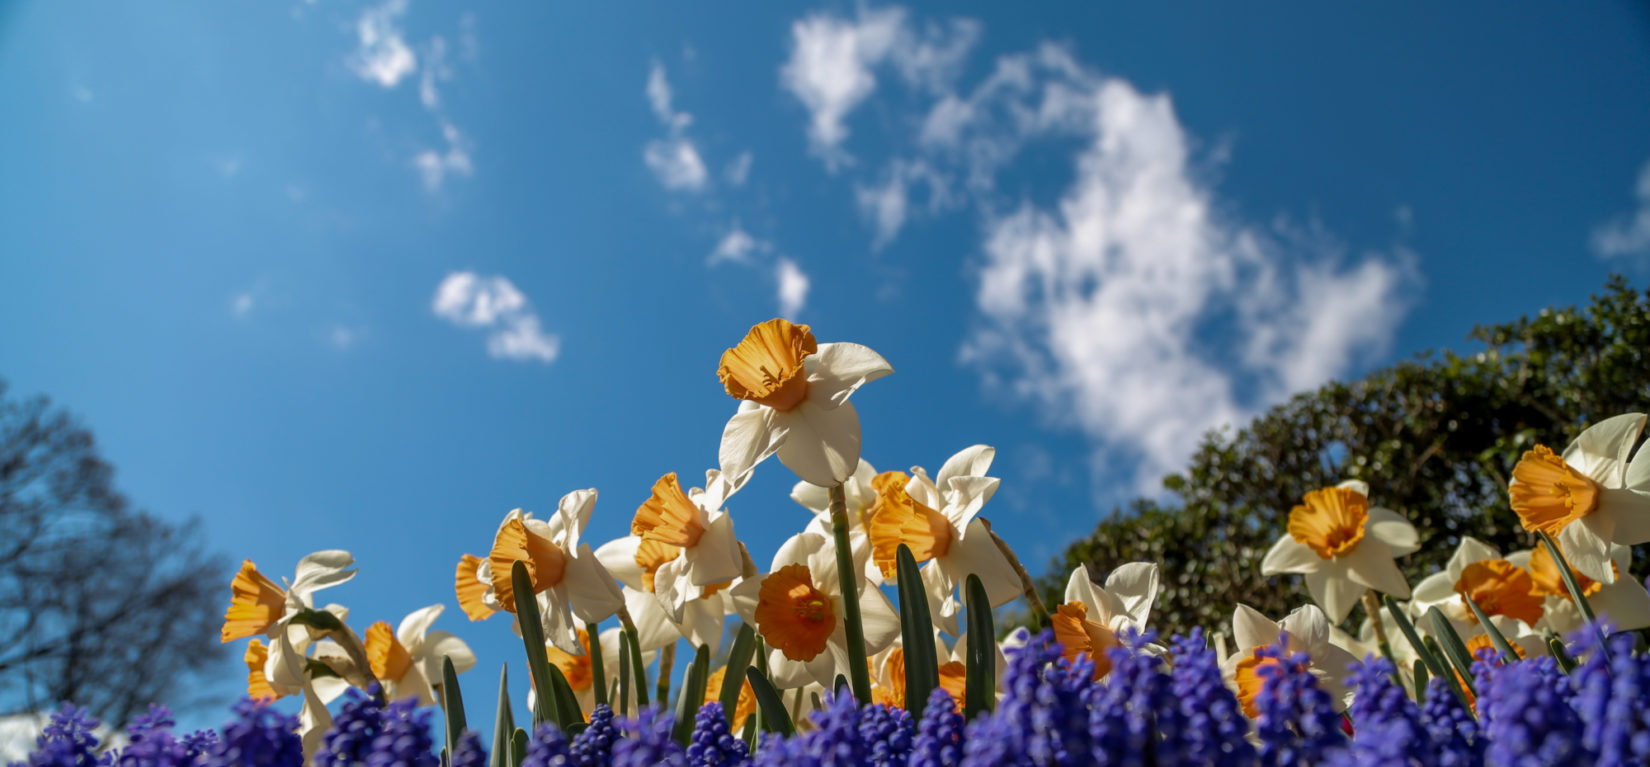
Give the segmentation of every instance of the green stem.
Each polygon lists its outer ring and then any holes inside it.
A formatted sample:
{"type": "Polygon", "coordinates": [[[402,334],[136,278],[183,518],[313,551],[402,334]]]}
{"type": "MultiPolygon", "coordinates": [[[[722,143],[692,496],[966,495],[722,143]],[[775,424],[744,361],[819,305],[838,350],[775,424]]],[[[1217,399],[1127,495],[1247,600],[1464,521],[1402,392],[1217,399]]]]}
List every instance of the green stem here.
{"type": "MultiPolygon", "coordinates": [[[[1596,615],[1581,588],[1567,559],[1562,553],[1554,539],[1544,531],[1539,530],[1535,533],[1552,558],[1571,597],[1586,623],[1594,628],[1598,628],[1596,615]]],[[[1608,636],[1601,633],[1600,651],[1607,660],[1610,655],[1608,646],[1608,636]]]]}
{"type": "Polygon", "coordinates": [[[673,673],[676,643],[672,642],[661,649],[659,657],[659,664],[656,682],[656,698],[662,706],[668,705],[671,674],[673,673]]]}
{"type": "Polygon", "coordinates": [[[859,579],[854,567],[853,554],[851,546],[844,488],[839,484],[828,489],[838,575],[843,596],[845,629],[848,648],[849,676],[854,696],[861,705],[867,704],[871,699],[871,687],[859,600],[859,579]]]}

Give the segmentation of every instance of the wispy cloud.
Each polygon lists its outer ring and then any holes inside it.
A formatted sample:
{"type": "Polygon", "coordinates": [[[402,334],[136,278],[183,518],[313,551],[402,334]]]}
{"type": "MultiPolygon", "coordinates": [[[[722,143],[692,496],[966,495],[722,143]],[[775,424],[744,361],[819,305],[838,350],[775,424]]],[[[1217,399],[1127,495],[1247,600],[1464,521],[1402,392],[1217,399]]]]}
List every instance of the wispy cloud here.
{"type": "Polygon", "coordinates": [[[771,243],[756,238],[742,228],[736,220],[722,237],[707,259],[707,265],[712,266],[726,262],[749,264],[755,254],[766,253],[772,250],[771,243]]]}
{"type": "Polygon", "coordinates": [[[450,272],[438,286],[432,301],[432,311],[439,317],[459,327],[487,330],[487,352],[493,358],[519,361],[536,361],[546,364],[553,362],[559,354],[559,336],[545,332],[527,297],[502,275],[483,276],[471,271],[450,272]]]}
{"type": "Polygon", "coordinates": [[[753,163],[754,157],[752,151],[745,151],[737,155],[734,160],[730,161],[724,170],[723,176],[729,186],[738,187],[746,183],[753,163]]]}
{"type": "Polygon", "coordinates": [[[780,315],[794,318],[801,312],[805,305],[810,286],[810,279],[795,262],[788,258],[780,257],[777,262],[775,272],[777,287],[777,297],[780,315]]]}
{"type": "Polygon", "coordinates": [[[1075,179],[1057,205],[1046,209],[1026,202],[1005,215],[988,216],[977,300],[980,322],[962,352],[993,385],[1036,403],[1055,419],[1073,419],[1099,445],[1098,466],[1131,468],[1104,472],[1149,489],[1152,480],[1183,462],[1207,429],[1241,422],[1264,406],[1335,376],[1386,350],[1416,279],[1408,252],[1371,253],[1352,261],[1324,232],[1257,226],[1221,217],[1214,191],[1194,173],[1189,139],[1167,95],[1144,95],[1123,79],[1085,75],[1064,84],[1070,91],[1051,104],[1046,86],[1022,92],[1044,94],[1034,120],[1082,126],[1088,145],[1074,160],[1075,179]]]}
{"type": "Polygon", "coordinates": [[[1635,193],[1637,207],[1633,212],[1619,216],[1595,229],[1592,235],[1592,249],[1601,256],[1609,257],[1636,256],[1650,258],[1650,161],[1639,172],[1635,193]]]}
{"type": "Polygon", "coordinates": [[[456,127],[449,123],[442,123],[442,131],[446,146],[445,150],[425,149],[414,155],[412,163],[421,175],[425,189],[432,193],[439,192],[448,176],[455,175],[468,177],[473,174],[474,169],[470,152],[470,143],[456,127]]]}
{"type": "Polygon", "coordinates": [[[405,40],[398,20],[407,10],[408,0],[387,0],[382,4],[369,7],[363,11],[356,24],[357,49],[349,61],[351,68],[363,79],[386,88],[395,88],[401,80],[415,72],[417,68],[417,56],[405,40]]]}
{"type": "Polygon", "coordinates": [[[662,64],[655,60],[651,66],[645,92],[654,114],[667,131],[668,136],[648,141],[643,150],[644,162],[662,186],[673,191],[700,191],[707,185],[710,176],[695,143],[686,135],[686,129],[692,122],[691,114],[673,110],[673,93],[662,64]]]}
{"type": "Polygon", "coordinates": [[[232,295],[229,302],[231,314],[238,319],[243,319],[249,317],[256,306],[256,297],[252,291],[244,291],[232,295]]]}
{"type": "Polygon", "coordinates": [[[443,38],[438,35],[432,37],[427,46],[423,66],[420,74],[419,89],[420,103],[428,110],[436,110],[440,108],[441,102],[439,83],[452,80],[453,72],[446,62],[446,44],[443,38]]]}
{"type": "Polygon", "coordinates": [[[335,323],[326,335],[328,344],[340,351],[349,351],[366,339],[367,331],[365,327],[353,327],[335,323]]]}
{"type": "Polygon", "coordinates": [[[875,91],[878,83],[874,69],[888,62],[909,86],[926,90],[945,91],[979,37],[979,23],[964,18],[917,29],[908,23],[905,11],[900,7],[862,8],[852,21],[824,13],[812,15],[792,24],[792,51],[780,74],[783,85],[807,108],[810,118],[807,131],[811,149],[833,172],[853,159],[843,146],[850,133],[846,122],[849,114],[875,91]]]}

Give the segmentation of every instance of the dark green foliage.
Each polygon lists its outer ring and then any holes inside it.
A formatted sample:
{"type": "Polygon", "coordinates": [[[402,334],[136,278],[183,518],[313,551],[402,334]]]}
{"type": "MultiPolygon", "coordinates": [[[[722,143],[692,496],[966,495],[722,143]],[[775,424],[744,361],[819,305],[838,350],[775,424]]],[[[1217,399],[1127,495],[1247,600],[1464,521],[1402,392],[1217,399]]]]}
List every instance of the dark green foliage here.
{"type": "Polygon", "coordinates": [[[1054,561],[1040,585],[1047,599],[1057,604],[1068,573],[1083,563],[1097,576],[1130,561],[1160,561],[1163,587],[1151,622],[1162,633],[1226,628],[1234,602],[1243,602],[1276,619],[1308,599],[1298,576],[1262,577],[1258,565],[1283,531],[1290,510],[1306,492],[1354,477],[1370,483],[1372,503],[1401,512],[1417,527],[1425,546],[1399,563],[1412,584],[1444,565],[1462,535],[1471,535],[1506,551],[1534,546],[1507,504],[1506,485],[1518,457],[1538,441],[1559,451],[1585,427],[1607,417],[1650,408],[1650,292],[1634,291],[1623,278],[1614,277],[1587,307],[1543,310],[1534,316],[1475,329],[1469,337],[1478,351],[1426,353],[1350,382],[1332,382],[1275,407],[1241,429],[1210,432],[1184,471],[1164,478],[1165,498],[1139,499],[1116,511],[1054,561]]]}

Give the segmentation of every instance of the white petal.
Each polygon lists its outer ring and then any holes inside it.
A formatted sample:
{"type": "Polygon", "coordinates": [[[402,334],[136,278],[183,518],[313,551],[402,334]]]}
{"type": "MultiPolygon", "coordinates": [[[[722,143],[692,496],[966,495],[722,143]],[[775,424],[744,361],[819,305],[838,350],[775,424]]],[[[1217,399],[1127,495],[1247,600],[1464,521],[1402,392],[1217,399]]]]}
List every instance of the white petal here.
{"type": "Polygon", "coordinates": [[[653,597],[672,623],[680,623],[683,619],[686,603],[701,596],[702,589],[692,584],[687,577],[687,564],[685,558],[679,557],[661,565],[655,572],[653,597]]]}
{"type": "Polygon", "coordinates": [[[643,570],[636,560],[635,556],[641,539],[634,535],[617,538],[604,544],[595,550],[595,556],[609,572],[627,587],[638,590],[643,590],[643,570]]]}
{"type": "MultiPolygon", "coordinates": [[[[780,650],[769,650],[769,679],[778,690],[788,690],[804,686],[815,680],[806,663],[789,660],[780,650]]],[[[821,656],[830,664],[829,654],[822,652],[821,656]]]]}
{"type": "Polygon", "coordinates": [[[663,608],[653,594],[637,591],[626,590],[624,594],[627,609],[630,613],[637,632],[637,646],[644,652],[660,649],[677,641],[681,638],[680,632],[670,621],[663,608]]]}
{"type": "Polygon", "coordinates": [[[577,556],[568,558],[561,588],[565,589],[573,611],[584,622],[596,623],[611,617],[624,603],[623,593],[618,584],[595,557],[587,543],[579,548],[577,556]]]}
{"type": "Polygon", "coordinates": [[[943,513],[956,529],[965,535],[971,523],[987,501],[994,495],[1000,483],[999,478],[989,477],[959,477],[952,480],[949,488],[945,493],[945,503],[943,513]]]}
{"type": "Polygon", "coordinates": [[[867,347],[855,343],[837,342],[819,344],[817,354],[804,358],[804,366],[808,376],[808,400],[826,408],[835,408],[843,404],[859,386],[893,372],[891,367],[883,357],[867,347]]]}
{"type": "Polygon", "coordinates": [[[1370,495],[1370,490],[1368,484],[1361,480],[1354,479],[1341,482],[1337,487],[1352,490],[1363,496],[1367,499],[1370,495]]]}
{"type": "Polygon", "coordinates": [[[1318,571],[1325,562],[1311,547],[1297,541],[1290,535],[1286,533],[1271,548],[1265,556],[1261,565],[1261,574],[1266,575],[1274,575],[1290,573],[1310,573],[1318,571]]]}
{"type": "Polygon", "coordinates": [[[1265,616],[1253,608],[1241,603],[1235,609],[1233,619],[1233,638],[1240,653],[1254,647],[1275,644],[1278,640],[1281,629],[1280,625],[1265,616]]]}
{"type": "Polygon", "coordinates": [[[571,491],[560,499],[556,516],[560,523],[559,538],[554,541],[568,552],[577,551],[580,546],[580,537],[590,518],[597,498],[597,492],[594,488],[571,491]]]}
{"type": "Polygon", "coordinates": [[[1134,562],[1121,565],[1106,578],[1105,589],[1121,601],[1126,613],[1136,627],[1144,628],[1159,588],[1160,574],[1157,563],[1134,562]]]}
{"type": "Polygon", "coordinates": [[[431,625],[444,612],[444,605],[436,604],[419,609],[408,615],[402,620],[396,631],[396,637],[399,642],[408,649],[412,650],[422,645],[426,633],[431,625]]]}
{"type": "Polygon", "coordinates": [[[714,515],[695,546],[684,550],[683,557],[687,560],[690,571],[690,581],[697,586],[706,586],[732,580],[742,574],[742,560],[738,542],[735,536],[731,514],[719,513],[714,515]]]}
{"type": "Polygon", "coordinates": [[[1616,581],[1609,556],[1610,523],[1604,509],[1599,509],[1586,516],[1565,526],[1556,538],[1560,548],[1575,570],[1601,583],[1611,583],[1616,581]]]}
{"type": "Polygon", "coordinates": [[[307,604],[309,595],[318,590],[343,583],[353,578],[357,571],[349,568],[353,565],[353,556],[346,550],[324,550],[312,553],[302,558],[297,565],[295,576],[289,590],[300,597],[307,604]]]}
{"type": "Polygon", "coordinates": [[[1316,605],[1305,605],[1294,610],[1280,622],[1280,626],[1296,640],[1301,641],[1303,650],[1327,646],[1329,633],[1329,622],[1324,612],[1316,605]]]}
{"type": "Polygon", "coordinates": [[[937,510],[943,509],[946,504],[944,496],[922,466],[912,466],[909,471],[910,476],[905,487],[907,494],[914,500],[924,505],[937,510]]]}
{"type": "Polygon", "coordinates": [[[860,422],[853,404],[847,403],[832,409],[825,409],[806,399],[790,412],[776,414],[776,421],[786,425],[790,431],[777,451],[780,461],[806,482],[828,486],[841,483],[851,476],[860,459],[860,422]]]}
{"type": "Polygon", "coordinates": [[[1424,615],[1429,608],[1443,605],[1452,601],[1458,601],[1458,594],[1454,590],[1454,583],[1445,572],[1439,572],[1422,579],[1413,590],[1412,612],[1417,615],[1424,615]]]}
{"type": "Polygon", "coordinates": [[[1586,429],[1564,450],[1563,459],[1571,466],[1609,488],[1618,488],[1623,486],[1627,460],[1633,446],[1644,426],[1646,418],[1645,414],[1631,413],[1606,419],[1586,429]]]}
{"type": "Polygon", "coordinates": [[[1626,545],[1637,545],[1650,542],[1650,494],[1627,489],[1605,489],[1600,490],[1599,508],[1591,516],[1606,508],[1613,525],[1611,540],[1616,543],[1626,545]]]}
{"type": "Polygon", "coordinates": [[[464,673],[475,666],[477,659],[470,647],[461,639],[445,631],[435,630],[427,635],[424,650],[424,673],[428,679],[439,679],[443,677],[442,664],[443,658],[450,658],[454,666],[455,673],[464,673]]]}
{"type": "Polygon", "coordinates": [[[719,460],[721,473],[736,486],[742,486],[757,464],[774,454],[787,437],[787,426],[776,422],[775,413],[772,409],[745,402],[726,424],[719,447],[719,460]]]}
{"type": "Polygon", "coordinates": [[[1362,592],[1362,588],[1350,580],[1343,565],[1335,564],[1323,569],[1305,574],[1304,578],[1313,599],[1323,610],[1331,621],[1340,622],[1348,615],[1362,592]]]}
{"type": "Polygon", "coordinates": [[[803,532],[792,536],[783,543],[776,552],[768,571],[773,572],[792,564],[809,564],[814,555],[831,547],[831,538],[815,532],[803,532]]]}
{"type": "Polygon", "coordinates": [[[984,477],[994,460],[995,451],[993,447],[981,444],[968,447],[950,457],[943,465],[933,479],[942,492],[949,488],[951,479],[962,477],[984,477]]]}
{"type": "Polygon", "coordinates": [[[677,627],[683,637],[695,646],[703,645],[707,646],[712,657],[719,653],[721,640],[724,632],[724,613],[719,600],[709,600],[701,599],[690,602],[686,608],[683,621],[677,627]]]}
{"type": "Polygon", "coordinates": [[[743,622],[754,627],[758,626],[754,616],[754,611],[759,601],[761,584],[766,575],[760,575],[754,577],[746,578],[731,588],[728,593],[738,615],[743,622]]]}
{"type": "Polygon", "coordinates": [[[585,651],[581,642],[578,641],[576,631],[579,626],[575,623],[564,583],[538,595],[544,633],[548,641],[559,649],[573,655],[583,655],[585,651]]]}
{"type": "Polygon", "coordinates": [[[1502,558],[1498,550],[1491,546],[1471,536],[1464,536],[1448,562],[1446,569],[1451,584],[1459,582],[1465,568],[1469,565],[1480,561],[1498,559],[1502,558]]]}
{"type": "Polygon", "coordinates": [[[956,574],[949,569],[950,563],[947,558],[929,562],[919,571],[929,605],[931,620],[936,628],[954,636],[959,633],[958,615],[959,611],[959,603],[953,596],[957,582],[956,574]]]}
{"type": "Polygon", "coordinates": [[[824,512],[829,510],[829,493],[828,488],[799,480],[793,487],[790,497],[801,506],[815,512],[824,512]]]}
{"type": "Polygon", "coordinates": [[[1072,572],[1068,579],[1064,595],[1065,602],[1081,602],[1091,606],[1096,602],[1095,587],[1085,564],[1079,564],[1072,572]]]}
{"type": "Polygon", "coordinates": [[[1410,588],[1390,552],[1382,541],[1365,539],[1359,543],[1340,560],[1346,565],[1351,579],[1361,585],[1400,599],[1409,599],[1410,588]]]}
{"type": "Polygon", "coordinates": [[[859,602],[867,654],[879,652],[890,645],[900,633],[900,623],[898,614],[887,597],[880,589],[866,588],[861,591],[859,602]]]}
{"type": "Polygon", "coordinates": [[[1365,527],[1366,533],[1386,544],[1394,556],[1404,556],[1420,549],[1418,532],[1406,518],[1394,511],[1378,507],[1372,507],[1368,509],[1369,517],[1365,527]]]}
{"type": "Polygon", "coordinates": [[[953,571],[961,574],[965,583],[967,574],[975,574],[980,578],[993,607],[1001,606],[1019,597],[1023,592],[1023,586],[1016,571],[1001,550],[983,528],[985,522],[977,519],[969,526],[981,528],[954,541],[946,557],[954,559],[953,571]]]}
{"type": "Polygon", "coordinates": [[[1650,593],[1646,592],[1644,584],[1632,577],[1622,577],[1612,584],[1603,585],[1595,594],[1588,598],[1590,604],[1601,618],[1607,618],[1615,627],[1617,631],[1630,631],[1650,627],[1650,593]]]}
{"type": "Polygon", "coordinates": [[[1650,492],[1650,450],[1641,446],[1629,464],[1625,473],[1624,484],[1626,488],[1643,492],[1650,492]]]}

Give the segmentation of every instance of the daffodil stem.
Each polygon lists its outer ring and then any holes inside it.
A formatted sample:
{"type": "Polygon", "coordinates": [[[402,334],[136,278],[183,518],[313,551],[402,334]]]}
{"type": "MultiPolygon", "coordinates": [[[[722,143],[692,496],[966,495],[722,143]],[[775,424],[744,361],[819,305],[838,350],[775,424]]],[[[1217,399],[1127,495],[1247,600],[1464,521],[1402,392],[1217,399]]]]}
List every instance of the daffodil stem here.
{"type": "Polygon", "coordinates": [[[988,520],[981,518],[993,542],[1015,570],[1022,584],[1023,593],[1038,621],[1039,626],[1050,626],[1050,615],[1038,592],[1035,581],[1009,546],[992,528],[988,520]]]}
{"type": "Polygon", "coordinates": [[[634,686],[638,706],[647,706],[645,674],[638,638],[639,634],[627,607],[621,606],[618,613],[624,633],[628,639],[628,647],[630,658],[630,665],[633,670],[634,686]]]}
{"type": "Polygon", "coordinates": [[[1595,614],[1576,578],[1574,572],[1567,559],[1562,553],[1556,541],[1545,530],[1537,530],[1536,535],[1554,562],[1571,597],[1585,623],[1601,633],[1600,651],[1607,660],[1609,656],[1608,635],[1604,633],[1599,625],[1595,614]]]}
{"type": "Polygon", "coordinates": [[[1394,677],[1400,680],[1400,687],[1402,687],[1401,676],[1397,671],[1397,660],[1394,655],[1385,631],[1384,624],[1380,611],[1380,602],[1374,590],[1369,588],[1362,597],[1362,604],[1369,618],[1378,647],[1383,656],[1394,665],[1394,677]]]}
{"type": "Polygon", "coordinates": [[[348,680],[364,690],[379,682],[372,670],[364,645],[352,629],[345,625],[338,630],[328,631],[327,635],[343,649],[354,667],[354,679],[348,680]]]}
{"type": "Polygon", "coordinates": [[[854,568],[844,487],[840,484],[831,486],[828,491],[837,569],[843,597],[844,619],[849,667],[848,672],[854,697],[862,705],[871,702],[871,687],[859,598],[859,577],[854,568]]]}
{"type": "Polygon", "coordinates": [[[663,705],[667,705],[670,686],[670,679],[673,672],[676,643],[672,641],[661,649],[659,657],[659,666],[656,681],[656,699],[663,705]]]}

